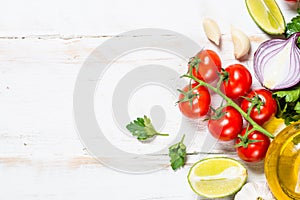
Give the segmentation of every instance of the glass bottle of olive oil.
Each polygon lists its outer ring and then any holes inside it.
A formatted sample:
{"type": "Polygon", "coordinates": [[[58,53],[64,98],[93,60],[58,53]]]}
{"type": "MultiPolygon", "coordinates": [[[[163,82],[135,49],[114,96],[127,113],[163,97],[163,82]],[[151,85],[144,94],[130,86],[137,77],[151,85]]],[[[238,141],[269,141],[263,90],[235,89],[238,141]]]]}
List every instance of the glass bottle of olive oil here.
{"type": "Polygon", "coordinates": [[[278,162],[278,168],[279,182],[286,194],[291,197],[296,197],[300,198],[300,167],[299,169],[300,163],[300,133],[299,135],[295,137],[290,137],[293,139],[287,143],[284,149],[282,149],[282,153],[280,154],[278,162]]]}
{"type": "Polygon", "coordinates": [[[268,183],[272,192],[276,198],[281,200],[290,199],[300,199],[300,122],[295,123],[287,127],[278,134],[272,142],[268,150],[267,155],[265,161],[265,172],[268,183]]]}

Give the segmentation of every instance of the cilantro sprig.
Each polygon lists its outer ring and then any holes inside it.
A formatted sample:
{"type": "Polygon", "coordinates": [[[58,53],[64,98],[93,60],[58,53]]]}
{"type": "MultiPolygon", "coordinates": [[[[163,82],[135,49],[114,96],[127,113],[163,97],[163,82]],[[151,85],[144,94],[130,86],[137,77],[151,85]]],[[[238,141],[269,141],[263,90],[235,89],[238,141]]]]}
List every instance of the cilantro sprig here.
{"type": "Polygon", "coordinates": [[[169,136],[169,134],[166,134],[157,132],[151,122],[150,118],[148,118],[145,114],[143,118],[138,118],[132,122],[129,123],[126,127],[132,134],[132,135],[137,137],[138,140],[143,141],[153,137],[157,135],[162,136],[169,136]]]}
{"type": "Polygon", "coordinates": [[[278,110],[276,116],[277,117],[282,118],[285,120],[285,124],[290,124],[290,122],[296,121],[300,120],[300,85],[289,90],[278,91],[274,93],[273,94],[277,101],[278,106],[278,110]]]}
{"type": "MultiPolygon", "coordinates": [[[[299,7],[297,11],[298,15],[296,17],[292,18],[291,22],[287,23],[286,28],[286,36],[289,37],[294,33],[299,32],[300,32],[300,9],[299,7]]],[[[300,38],[298,38],[298,43],[297,41],[299,48],[300,46],[300,38]]]]}
{"type": "MultiPolygon", "coordinates": [[[[160,136],[169,136],[169,134],[161,133],[157,132],[151,122],[150,118],[148,118],[145,114],[143,118],[138,118],[135,120],[129,123],[126,127],[132,134],[132,135],[137,137],[138,140],[143,141],[153,137],[157,135],[160,136]]],[[[183,143],[185,136],[186,135],[184,135],[181,140],[181,141],[169,147],[169,154],[172,170],[176,170],[181,167],[185,164],[186,156],[186,147],[184,143],[183,143]]]]}
{"type": "Polygon", "coordinates": [[[186,158],[186,147],[184,143],[183,143],[185,136],[184,134],[181,140],[181,141],[169,147],[169,155],[172,169],[175,170],[176,170],[181,167],[184,166],[186,158]]]}

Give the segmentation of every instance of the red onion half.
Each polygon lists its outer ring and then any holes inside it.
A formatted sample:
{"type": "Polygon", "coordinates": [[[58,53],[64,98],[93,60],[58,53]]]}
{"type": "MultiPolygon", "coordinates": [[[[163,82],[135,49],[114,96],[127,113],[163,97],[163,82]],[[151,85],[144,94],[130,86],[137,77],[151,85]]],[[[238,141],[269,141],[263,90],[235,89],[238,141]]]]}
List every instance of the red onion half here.
{"type": "Polygon", "coordinates": [[[296,85],[300,82],[300,50],[297,46],[297,40],[300,36],[300,32],[292,34],[288,39],[272,39],[265,42],[260,45],[254,55],[254,69],[256,77],[263,86],[269,89],[274,90],[284,89],[289,88],[296,85]]]}

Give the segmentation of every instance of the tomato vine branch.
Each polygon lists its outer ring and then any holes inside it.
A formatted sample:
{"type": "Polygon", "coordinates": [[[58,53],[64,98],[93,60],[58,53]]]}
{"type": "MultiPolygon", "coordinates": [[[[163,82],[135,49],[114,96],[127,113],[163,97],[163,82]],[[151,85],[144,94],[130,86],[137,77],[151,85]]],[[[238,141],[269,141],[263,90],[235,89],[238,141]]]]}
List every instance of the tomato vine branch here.
{"type": "Polygon", "coordinates": [[[216,93],[220,96],[225,100],[226,100],[228,106],[232,106],[253,126],[252,131],[256,130],[273,139],[274,137],[274,135],[273,135],[259,125],[246,113],[232,100],[223,93],[220,89],[221,88],[217,88],[197,78],[190,74],[186,74],[181,77],[183,77],[190,78],[200,84],[198,85],[204,86],[210,89],[216,93]]]}

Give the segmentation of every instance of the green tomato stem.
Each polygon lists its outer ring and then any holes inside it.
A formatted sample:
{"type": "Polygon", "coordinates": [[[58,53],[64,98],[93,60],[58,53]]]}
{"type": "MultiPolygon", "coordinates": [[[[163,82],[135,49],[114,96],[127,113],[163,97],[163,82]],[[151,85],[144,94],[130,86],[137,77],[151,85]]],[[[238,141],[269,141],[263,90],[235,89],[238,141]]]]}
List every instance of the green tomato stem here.
{"type": "Polygon", "coordinates": [[[251,130],[256,130],[273,139],[274,137],[274,135],[273,135],[259,125],[249,116],[232,100],[223,93],[220,89],[213,86],[201,80],[200,80],[193,76],[188,75],[184,75],[184,77],[190,78],[199,83],[200,85],[205,86],[213,91],[223,98],[225,100],[226,100],[228,106],[232,106],[253,126],[253,129],[251,130]]]}
{"type": "Polygon", "coordinates": [[[158,132],[154,135],[165,136],[169,136],[169,134],[159,133],[158,132]]]}
{"type": "MultiPolygon", "coordinates": [[[[241,137],[246,138],[242,140],[245,140],[246,139],[247,140],[250,133],[254,132],[255,130],[253,127],[250,131],[249,128],[249,124],[246,129],[246,132],[244,136],[241,137]]],[[[248,113],[247,115],[249,116],[248,113]]],[[[243,141],[243,142],[244,142],[245,141],[243,141]]]]}

